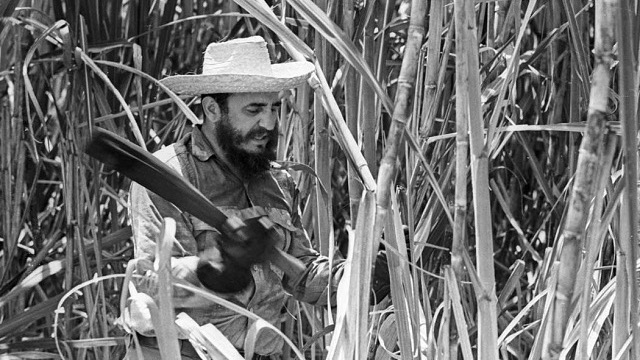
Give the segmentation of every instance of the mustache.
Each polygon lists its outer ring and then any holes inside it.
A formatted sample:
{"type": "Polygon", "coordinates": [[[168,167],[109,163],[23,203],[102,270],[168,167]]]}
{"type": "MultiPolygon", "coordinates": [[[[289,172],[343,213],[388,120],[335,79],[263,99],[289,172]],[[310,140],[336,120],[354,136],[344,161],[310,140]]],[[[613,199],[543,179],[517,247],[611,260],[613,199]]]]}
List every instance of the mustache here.
{"type": "Polygon", "coordinates": [[[257,126],[253,128],[244,136],[244,140],[256,137],[262,137],[266,135],[267,136],[272,139],[278,135],[277,127],[275,127],[271,130],[267,130],[267,129],[261,126],[257,125],[257,126]]]}

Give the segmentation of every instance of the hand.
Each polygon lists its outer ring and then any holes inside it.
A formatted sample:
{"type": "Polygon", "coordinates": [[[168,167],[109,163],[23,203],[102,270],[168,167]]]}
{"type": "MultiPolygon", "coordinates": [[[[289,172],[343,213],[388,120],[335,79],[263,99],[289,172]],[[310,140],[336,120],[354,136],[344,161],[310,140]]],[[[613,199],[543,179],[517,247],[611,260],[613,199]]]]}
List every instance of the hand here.
{"type": "Polygon", "coordinates": [[[380,250],[377,255],[373,273],[372,289],[373,293],[371,297],[370,304],[373,305],[380,303],[390,292],[390,279],[389,270],[387,262],[386,253],[384,250],[380,250]]]}
{"type": "MultiPolygon", "coordinates": [[[[188,257],[174,258],[171,259],[171,266],[172,276],[176,278],[187,282],[196,286],[200,286],[200,282],[196,274],[199,257],[195,256],[186,256],[188,257]]],[[[192,295],[190,291],[178,287],[174,287],[174,297],[180,298],[184,297],[188,297],[192,295]]]]}
{"type": "Polygon", "coordinates": [[[264,261],[268,246],[272,246],[271,232],[274,231],[273,225],[269,219],[265,217],[251,218],[244,221],[245,226],[238,231],[239,239],[231,239],[222,237],[220,243],[221,251],[224,258],[228,258],[235,262],[238,266],[247,268],[256,263],[264,261]]]}
{"type": "Polygon", "coordinates": [[[247,287],[253,278],[249,267],[242,266],[228,256],[224,256],[222,252],[215,247],[203,251],[199,255],[199,259],[196,268],[196,274],[199,281],[207,288],[213,291],[223,293],[228,293],[237,292],[247,287]]]}
{"type": "Polygon", "coordinates": [[[253,264],[264,261],[269,246],[273,246],[271,231],[275,231],[269,219],[264,216],[243,221],[245,226],[238,231],[237,238],[229,238],[221,234],[216,246],[210,248],[200,253],[196,273],[199,280],[204,286],[213,291],[224,293],[237,292],[247,287],[253,279],[250,269],[253,264]]]}
{"type": "MultiPolygon", "coordinates": [[[[138,291],[142,292],[154,297],[157,296],[158,286],[158,275],[152,262],[147,259],[141,258],[136,260],[136,273],[144,276],[137,280],[137,285],[138,291]]],[[[196,256],[186,256],[188,257],[171,258],[171,270],[172,276],[178,279],[183,280],[196,286],[201,286],[196,273],[197,266],[199,258],[196,256]]],[[[182,288],[174,287],[174,297],[181,298],[191,296],[191,292],[182,288]]]]}

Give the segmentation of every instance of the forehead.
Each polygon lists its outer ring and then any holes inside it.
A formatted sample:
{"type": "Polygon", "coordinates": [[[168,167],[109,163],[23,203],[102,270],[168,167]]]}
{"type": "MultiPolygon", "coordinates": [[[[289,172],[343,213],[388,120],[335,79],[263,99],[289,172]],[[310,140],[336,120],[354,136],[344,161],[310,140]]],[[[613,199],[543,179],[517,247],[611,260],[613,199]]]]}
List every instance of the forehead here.
{"type": "Polygon", "coordinates": [[[242,107],[253,104],[257,104],[270,105],[279,101],[280,99],[279,93],[275,92],[261,92],[259,93],[235,93],[229,96],[228,100],[228,104],[231,108],[233,106],[242,107]]]}

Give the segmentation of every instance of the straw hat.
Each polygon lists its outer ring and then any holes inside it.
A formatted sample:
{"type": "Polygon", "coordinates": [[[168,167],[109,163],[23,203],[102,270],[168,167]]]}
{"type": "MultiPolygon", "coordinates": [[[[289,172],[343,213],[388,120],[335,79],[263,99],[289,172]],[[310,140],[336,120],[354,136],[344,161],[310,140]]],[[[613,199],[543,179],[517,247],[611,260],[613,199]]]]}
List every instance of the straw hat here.
{"type": "Polygon", "coordinates": [[[236,39],[220,43],[213,43],[209,44],[204,54],[202,74],[192,75],[179,75],[163,78],[160,82],[176,93],[181,94],[194,95],[216,93],[260,92],[275,92],[292,88],[304,83],[314,70],[314,64],[304,61],[290,62],[278,64],[271,64],[265,41],[260,35],[247,38],[236,39]]]}

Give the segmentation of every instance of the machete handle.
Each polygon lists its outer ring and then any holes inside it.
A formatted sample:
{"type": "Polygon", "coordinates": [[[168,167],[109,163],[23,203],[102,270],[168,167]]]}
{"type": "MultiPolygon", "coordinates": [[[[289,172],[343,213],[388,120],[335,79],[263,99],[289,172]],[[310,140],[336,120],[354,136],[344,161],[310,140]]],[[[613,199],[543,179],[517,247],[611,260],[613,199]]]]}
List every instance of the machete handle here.
{"type": "Polygon", "coordinates": [[[285,252],[275,245],[280,241],[279,236],[274,227],[275,225],[268,217],[262,216],[252,220],[250,225],[238,218],[233,216],[228,218],[222,228],[222,232],[226,235],[241,243],[248,241],[258,233],[267,237],[261,241],[266,241],[265,253],[261,257],[268,260],[274,265],[281,269],[290,279],[295,280],[299,278],[306,270],[305,265],[300,260],[285,252]]]}

